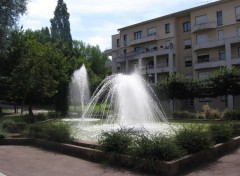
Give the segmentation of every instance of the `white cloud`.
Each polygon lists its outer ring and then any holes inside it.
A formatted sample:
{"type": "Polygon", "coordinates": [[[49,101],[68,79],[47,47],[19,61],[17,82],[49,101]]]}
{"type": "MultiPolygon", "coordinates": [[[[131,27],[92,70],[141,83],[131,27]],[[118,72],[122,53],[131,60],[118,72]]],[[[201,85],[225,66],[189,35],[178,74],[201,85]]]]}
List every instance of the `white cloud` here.
{"type": "MultiPolygon", "coordinates": [[[[73,39],[81,40],[86,43],[94,45],[99,45],[102,50],[111,47],[111,35],[116,34],[118,28],[124,27],[129,25],[175,12],[181,10],[205,4],[211,2],[218,0],[209,0],[205,2],[201,0],[196,0],[192,1],[186,0],[115,0],[89,0],[85,1],[73,0],[64,0],[67,5],[70,16],[71,29],[72,33],[73,39]]],[[[50,20],[54,15],[54,11],[57,4],[57,0],[31,0],[28,4],[28,10],[27,14],[22,17],[19,24],[23,24],[24,29],[30,28],[34,30],[36,29],[40,29],[41,27],[50,26],[50,20]]]]}

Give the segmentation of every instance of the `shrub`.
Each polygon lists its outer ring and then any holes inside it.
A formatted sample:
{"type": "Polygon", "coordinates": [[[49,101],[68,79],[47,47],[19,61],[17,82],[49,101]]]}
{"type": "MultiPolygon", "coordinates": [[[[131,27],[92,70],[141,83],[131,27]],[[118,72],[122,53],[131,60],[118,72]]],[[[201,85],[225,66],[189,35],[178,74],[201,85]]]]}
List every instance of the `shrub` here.
{"type": "Polygon", "coordinates": [[[225,142],[229,140],[230,140],[233,135],[233,130],[229,124],[212,124],[209,126],[209,130],[211,134],[211,136],[213,140],[216,144],[219,143],[225,142]]]}
{"type": "Polygon", "coordinates": [[[211,146],[212,142],[208,131],[205,130],[203,126],[200,125],[196,126],[198,125],[193,126],[193,125],[187,128],[185,127],[177,132],[176,136],[176,141],[177,145],[183,149],[188,153],[192,153],[207,149],[208,148],[211,146]]]}
{"type": "Polygon", "coordinates": [[[210,108],[208,104],[204,105],[203,104],[202,111],[203,115],[204,113],[205,118],[210,119],[220,119],[221,118],[221,114],[219,110],[217,109],[210,108]]]}
{"type": "Polygon", "coordinates": [[[179,112],[174,112],[173,114],[173,118],[179,119],[177,118],[182,119],[186,119],[184,118],[189,119],[193,119],[194,117],[194,113],[193,113],[186,111],[183,111],[179,112]]]}
{"type": "Polygon", "coordinates": [[[14,120],[8,119],[6,121],[5,119],[2,123],[2,129],[6,131],[7,132],[12,133],[17,132],[16,122],[14,120]]]}
{"type": "Polygon", "coordinates": [[[231,123],[230,125],[232,129],[233,136],[240,136],[240,123],[231,123]]]}
{"type": "Polygon", "coordinates": [[[131,151],[132,155],[139,157],[150,159],[155,159],[167,161],[178,158],[179,157],[183,154],[183,151],[178,147],[173,139],[158,135],[146,136],[147,135],[142,135],[136,139],[132,149],[131,151]]]}
{"type": "Polygon", "coordinates": [[[223,114],[223,119],[236,120],[240,120],[240,110],[226,110],[223,114]]]}
{"type": "Polygon", "coordinates": [[[3,138],[7,137],[6,136],[6,133],[0,128],[0,139],[3,138]]]}
{"type": "Polygon", "coordinates": [[[58,112],[48,112],[47,114],[47,118],[50,119],[59,118],[60,117],[60,113],[58,112]]]}
{"type": "Polygon", "coordinates": [[[98,140],[98,142],[100,150],[102,150],[106,152],[114,152],[124,154],[128,152],[129,150],[129,148],[132,144],[135,132],[131,129],[121,128],[115,131],[113,131],[103,132],[98,140]]]}
{"type": "Polygon", "coordinates": [[[71,134],[71,127],[69,124],[62,122],[54,121],[56,122],[44,123],[40,124],[36,124],[30,125],[26,133],[28,137],[41,138],[58,142],[70,142],[72,141],[71,134]]]}

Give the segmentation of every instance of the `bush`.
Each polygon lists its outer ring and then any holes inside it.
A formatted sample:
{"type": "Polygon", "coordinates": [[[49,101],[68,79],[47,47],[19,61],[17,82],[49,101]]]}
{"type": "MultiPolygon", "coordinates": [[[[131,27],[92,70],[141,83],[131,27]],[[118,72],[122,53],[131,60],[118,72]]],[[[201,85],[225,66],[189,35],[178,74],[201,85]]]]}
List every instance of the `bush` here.
{"type": "Polygon", "coordinates": [[[0,128],[0,139],[3,138],[7,137],[6,136],[6,133],[0,128]]]}
{"type": "Polygon", "coordinates": [[[134,137],[135,131],[134,133],[133,129],[120,128],[119,130],[113,131],[103,132],[98,140],[98,142],[100,150],[102,150],[106,152],[114,152],[124,154],[128,152],[129,150],[129,148],[132,144],[134,137]]]}
{"type": "Polygon", "coordinates": [[[184,128],[178,131],[175,137],[176,137],[176,141],[177,145],[183,149],[188,153],[194,153],[203,150],[208,149],[211,145],[212,144],[210,136],[208,131],[204,130],[204,127],[200,125],[196,126],[195,124],[195,126],[191,126],[187,128],[184,128]]]}
{"type": "Polygon", "coordinates": [[[58,112],[48,112],[47,114],[47,118],[50,119],[59,118],[60,117],[60,113],[58,112]]]}
{"type": "Polygon", "coordinates": [[[149,137],[145,135],[141,135],[140,137],[135,140],[135,143],[132,149],[130,150],[133,156],[145,158],[150,159],[155,159],[167,161],[175,159],[179,157],[183,154],[183,151],[178,147],[173,139],[158,135],[153,135],[149,137]]]}
{"type": "Polygon", "coordinates": [[[240,120],[240,110],[226,110],[223,114],[223,119],[234,120],[240,120]]]}
{"type": "Polygon", "coordinates": [[[40,124],[36,124],[30,125],[26,133],[27,136],[37,138],[41,138],[58,142],[70,142],[72,141],[71,134],[71,127],[69,124],[62,122],[58,122],[58,121],[56,122],[44,123],[40,124]]]}
{"type": "Polygon", "coordinates": [[[233,136],[240,136],[240,123],[231,123],[230,125],[232,129],[233,136]]]}
{"type": "Polygon", "coordinates": [[[179,119],[177,118],[182,119],[193,119],[194,117],[194,113],[193,113],[186,111],[183,111],[179,112],[174,112],[173,114],[173,118],[179,119]]]}
{"type": "Polygon", "coordinates": [[[202,113],[206,119],[219,119],[221,118],[221,114],[219,110],[217,109],[210,108],[208,104],[204,105],[203,105],[202,109],[202,113]]]}
{"type": "Polygon", "coordinates": [[[5,119],[2,123],[2,129],[6,131],[7,132],[12,133],[17,132],[17,128],[16,123],[14,120],[8,119],[6,121],[5,119]]]}
{"type": "Polygon", "coordinates": [[[9,133],[14,133],[18,132],[22,130],[26,127],[27,124],[24,122],[17,122],[13,120],[9,119],[5,120],[2,122],[2,129],[9,133]]]}
{"type": "Polygon", "coordinates": [[[211,134],[211,136],[213,140],[216,144],[219,143],[225,142],[231,139],[233,135],[233,130],[229,124],[212,124],[209,126],[209,130],[211,134]]]}

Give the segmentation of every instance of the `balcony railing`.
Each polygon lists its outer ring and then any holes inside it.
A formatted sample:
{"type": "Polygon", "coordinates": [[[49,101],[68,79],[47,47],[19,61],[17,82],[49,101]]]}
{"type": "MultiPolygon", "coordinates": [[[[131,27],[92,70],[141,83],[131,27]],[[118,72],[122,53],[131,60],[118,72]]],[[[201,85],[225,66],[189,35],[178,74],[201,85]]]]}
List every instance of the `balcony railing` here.
{"type": "Polygon", "coordinates": [[[232,33],[226,33],[222,39],[212,38],[214,39],[209,39],[202,41],[201,42],[194,45],[193,50],[196,51],[201,49],[212,48],[221,46],[225,45],[226,41],[228,41],[230,43],[240,43],[240,37],[238,33],[236,32],[232,33]]]}
{"type": "Polygon", "coordinates": [[[162,48],[155,47],[151,49],[147,49],[147,47],[145,50],[141,51],[135,51],[128,53],[119,55],[115,60],[117,61],[115,62],[123,62],[127,60],[133,60],[141,58],[153,56],[158,55],[164,55],[169,54],[170,51],[173,51],[174,54],[175,52],[174,48],[173,43],[171,46],[167,46],[162,48]]]}
{"type": "Polygon", "coordinates": [[[197,69],[213,68],[224,66],[226,65],[226,60],[224,59],[220,59],[219,57],[217,58],[211,58],[207,60],[197,60],[194,66],[194,69],[198,70],[197,69]]]}
{"type": "Polygon", "coordinates": [[[135,45],[141,43],[143,43],[151,41],[158,40],[158,34],[156,33],[150,33],[152,34],[148,34],[147,36],[144,36],[138,39],[135,39],[129,42],[129,45],[135,45]]]}
{"type": "Polygon", "coordinates": [[[212,20],[211,21],[207,21],[199,24],[193,24],[192,29],[192,33],[201,31],[209,29],[213,29],[216,28],[217,24],[216,26],[216,21],[212,20]]]}

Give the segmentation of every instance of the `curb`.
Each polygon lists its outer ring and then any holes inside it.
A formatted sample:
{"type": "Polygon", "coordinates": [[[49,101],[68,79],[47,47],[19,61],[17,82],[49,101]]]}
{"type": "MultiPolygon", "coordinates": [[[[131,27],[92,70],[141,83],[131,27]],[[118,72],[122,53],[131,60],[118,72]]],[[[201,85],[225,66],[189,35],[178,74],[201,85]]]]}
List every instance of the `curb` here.
{"type": "Polygon", "coordinates": [[[96,145],[89,143],[80,142],[76,142],[77,145],[60,143],[45,140],[41,139],[19,138],[10,138],[0,139],[0,145],[25,145],[37,147],[57,152],[68,155],[85,159],[96,162],[102,162],[106,161],[112,165],[121,166],[125,167],[139,170],[143,171],[147,173],[169,175],[176,175],[190,169],[195,167],[200,164],[208,161],[215,160],[219,157],[239,147],[240,145],[240,136],[238,136],[229,141],[224,143],[218,144],[207,150],[202,151],[189,155],[183,157],[169,162],[139,158],[123,155],[111,153],[106,153],[96,149],[96,145]]]}

